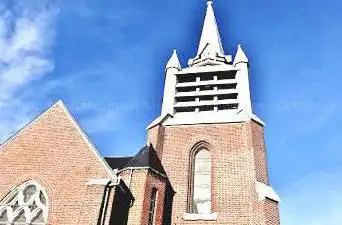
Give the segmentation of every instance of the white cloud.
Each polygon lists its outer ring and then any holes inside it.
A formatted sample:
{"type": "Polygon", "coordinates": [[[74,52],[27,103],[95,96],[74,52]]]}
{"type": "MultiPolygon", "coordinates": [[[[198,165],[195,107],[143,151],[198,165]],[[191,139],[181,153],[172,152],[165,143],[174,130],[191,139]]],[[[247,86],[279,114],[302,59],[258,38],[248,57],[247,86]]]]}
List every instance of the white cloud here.
{"type": "Polygon", "coordinates": [[[11,2],[11,7],[0,2],[0,122],[1,126],[0,133],[0,140],[4,139],[11,133],[27,122],[27,118],[34,109],[28,102],[23,102],[20,98],[20,91],[29,85],[32,81],[37,80],[53,71],[54,64],[50,57],[51,49],[54,38],[54,22],[57,12],[55,8],[45,2],[41,1],[39,7],[29,0],[16,0],[11,2]]]}

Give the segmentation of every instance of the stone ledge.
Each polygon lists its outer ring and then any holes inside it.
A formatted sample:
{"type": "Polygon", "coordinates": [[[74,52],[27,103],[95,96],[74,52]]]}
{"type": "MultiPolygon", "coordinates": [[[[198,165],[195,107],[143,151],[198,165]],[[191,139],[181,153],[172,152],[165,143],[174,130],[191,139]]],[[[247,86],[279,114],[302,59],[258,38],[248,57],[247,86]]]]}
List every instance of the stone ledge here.
{"type": "Polygon", "coordinates": [[[111,179],[104,178],[102,179],[92,179],[87,182],[88,187],[89,186],[94,185],[106,186],[111,180],[111,179]]]}
{"type": "Polygon", "coordinates": [[[218,216],[218,214],[216,211],[215,213],[205,214],[186,213],[183,214],[183,220],[194,221],[201,220],[208,221],[212,221],[217,220],[218,216]]]}
{"type": "Polygon", "coordinates": [[[260,182],[256,182],[256,190],[258,194],[259,201],[266,200],[264,199],[268,198],[272,200],[277,202],[281,202],[280,198],[276,192],[275,192],[273,188],[265,184],[260,182]]]}

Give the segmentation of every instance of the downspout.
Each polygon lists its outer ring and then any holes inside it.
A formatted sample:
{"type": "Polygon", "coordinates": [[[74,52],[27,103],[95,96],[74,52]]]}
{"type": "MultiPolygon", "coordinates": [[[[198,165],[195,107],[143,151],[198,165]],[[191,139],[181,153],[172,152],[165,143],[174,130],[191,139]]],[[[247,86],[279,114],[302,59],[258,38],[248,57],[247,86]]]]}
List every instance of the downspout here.
{"type": "Polygon", "coordinates": [[[130,171],[130,175],[128,187],[130,189],[132,181],[133,173],[133,168],[131,168],[130,171]]]}
{"type": "MultiPolygon", "coordinates": [[[[128,183],[128,185],[126,184],[129,190],[130,190],[132,182],[133,176],[133,172],[135,168],[129,168],[130,172],[128,183]]],[[[134,202],[134,199],[132,199],[130,205],[130,207],[132,207],[134,202]]],[[[117,170],[116,172],[117,174],[125,170],[117,170]]]]}
{"type": "Polygon", "coordinates": [[[120,183],[120,179],[118,178],[115,183],[111,179],[105,186],[102,201],[100,210],[99,217],[97,225],[104,225],[105,223],[106,216],[108,207],[109,200],[110,194],[111,189],[120,183]]]}
{"type": "Polygon", "coordinates": [[[107,210],[108,202],[109,191],[110,189],[109,185],[111,182],[110,180],[105,186],[103,195],[102,200],[101,206],[100,208],[99,217],[97,225],[104,225],[105,219],[105,215],[107,210]]]}

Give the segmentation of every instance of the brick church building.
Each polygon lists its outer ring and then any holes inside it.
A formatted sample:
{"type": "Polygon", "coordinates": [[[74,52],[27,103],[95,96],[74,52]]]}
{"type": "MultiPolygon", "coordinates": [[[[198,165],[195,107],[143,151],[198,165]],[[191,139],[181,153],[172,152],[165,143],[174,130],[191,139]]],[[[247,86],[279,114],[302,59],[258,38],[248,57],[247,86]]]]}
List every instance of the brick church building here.
{"type": "Polygon", "coordinates": [[[165,67],[165,86],[161,114],[147,128],[147,144],[133,157],[110,158],[102,157],[61,100],[39,116],[2,144],[0,148],[0,225],[174,225],[279,225],[278,196],[269,184],[264,136],[264,122],[253,113],[250,95],[248,58],[239,44],[234,57],[225,54],[217,25],[212,2],[208,1],[206,14],[197,54],[184,67],[180,63],[175,50],[165,67]]]}

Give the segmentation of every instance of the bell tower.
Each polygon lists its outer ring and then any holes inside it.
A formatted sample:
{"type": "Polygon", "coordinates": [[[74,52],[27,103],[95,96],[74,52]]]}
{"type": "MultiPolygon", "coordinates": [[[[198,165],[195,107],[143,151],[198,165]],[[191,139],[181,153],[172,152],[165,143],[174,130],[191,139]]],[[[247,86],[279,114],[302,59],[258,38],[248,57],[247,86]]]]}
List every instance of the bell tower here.
{"type": "Polygon", "coordinates": [[[208,1],[206,14],[197,54],[194,58],[189,59],[188,67],[182,69],[175,49],[166,67],[165,88],[162,109],[162,116],[169,114],[174,117],[167,123],[175,125],[180,124],[222,123],[230,122],[245,121],[249,117],[262,122],[252,112],[248,75],[248,59],[242,49],[241,45],[238,45],[236,54],[233,63],[231,54],[226,55],[223,48],[219,31],[214,13],[212,1],[208,1]]]}
{"type": "Polygon", "coordinates": [[[212,1],[208,1],[204,23],[197,53],[194,57],[188,60],[188,66],[182,67],[175,49],[167,64],[165,71],[165,85],[161,115],[148,126],[148,142],[153,145],[165,169],[166,173],[175,192],[172,208],[172,224],[199,224],[276,225],[280,224],[279,219],[278,204],[280,200],[278,196],[269,184],[267,169],[267,159],[264,140],[264,122],[253,113],[250,94],[249,75],[249,61],[241,45],[238,45],[234,58],[230,55],[225,53],[215,15],[212,1]]]}

